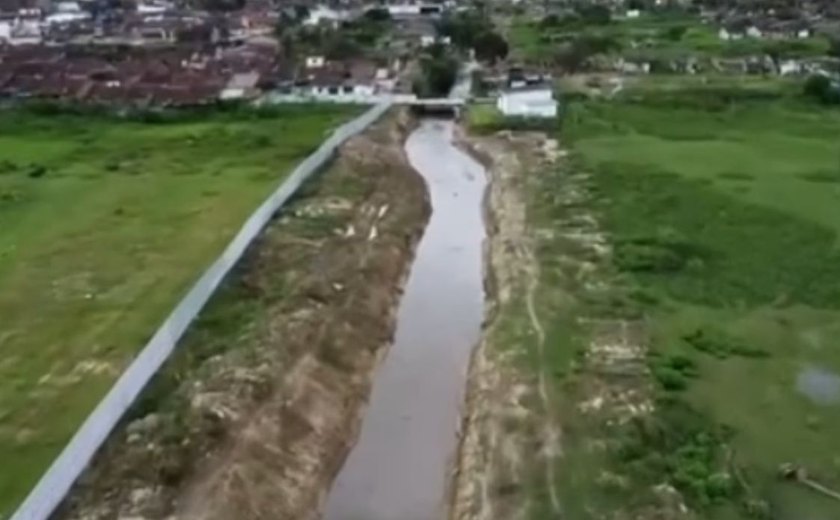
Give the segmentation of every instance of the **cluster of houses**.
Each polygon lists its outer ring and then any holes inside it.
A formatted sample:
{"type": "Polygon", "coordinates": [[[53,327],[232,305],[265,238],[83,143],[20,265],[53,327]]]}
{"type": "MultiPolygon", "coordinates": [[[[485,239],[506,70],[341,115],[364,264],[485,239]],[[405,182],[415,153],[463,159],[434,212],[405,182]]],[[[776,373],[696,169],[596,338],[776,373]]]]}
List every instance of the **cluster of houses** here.
{"type": "Polygon", "coordinates": [[[311,56],[301,63],[285,62],[278,58],[276,44],[266,41],[231,47],[217,47],[211,52],[185,45],[165,48],[106,48],[39,46],[6,47],[0,51],[0,96],[8,98],[33,98],[126,106],[193,106],[214,103],[221,100],[251,100],[270,92],[338,99],[345,96],[367,96],[394,89],[396,64],[389,67],[365,59],[330,61],[318,56],[311,56]]]}
{"type": "MultiPolygon", "coordinates": [[[[324,99],[340,99],[392,92],[405,86],[397,79],[404,65],[394,52],[394,58],[330,60],[281,47],[275,35],[279,24],[301,13],[300,4],[277,5],[266,0],[245,0],[237,10],[212,12],[187,9],[171,0],[132,0],[117,2],[89,0],[0,0],[0,96],[8,98],[44,98],[119,105],[174,106],[209,104],[219,100],[252,99],[267,93],[324,99]]],[[[434,27],[430,20],[447,4],[408,0],[385,5],[397,27],[422,45],[434,42],[434,27]]],[[[296,21],[304,26],[336,25],[359,16],[371,7],[362,2],[304,6],[305,17],[296,21]]]]}
{"type": "Polygon", "coordinates": [[[815,35],[812,24],[804,20],[775,20],[771,19],[755,21],[748,18],[737,18],[725,21],[718,30],[718,36],[721,40],[732,41],[747,38],[759,38],[777,40],[807,39],[815,35]]]}
{"type": "Polygon", "coordinates": [[[183,46],[157,49],[136,48],[86,48],[42,45],[7,47],[0,50],[0,95],[9,98],[35,98],[113,104],[175,106],[208,104],[221,98],[250,97],[282,78],[283,68],[276,58],[276,49],[268,45],[252,44],[208,53],[196,47],[183,46]]]}
{"type": "Polygon", "coordinates": [[[643,58],[621,57],[596,61],[592,69],[599,70],[609,70],[628,75],[641,75],[653,73],[680,74],[704,74],[713,73],[737,75],[770,75],[789,76],[819,74],[833,75],[840,72],[840,58],[828,56],[815,56],[804,58],[780,58],[764,54],[760,55],[727,58],[711,56],[686,56],[679,58],[652,60],[643,58]]]}
{"type": "MultiPolygon", "coordinates": [[[[816,74],[835,75],[840,73],[840,60],[832,56],[815,54],[801,49],[819,48],[819,43],[807,40],[835,33],[840,37],[838,18],[840,10],[832,11],[832,4],[802,0],[785,7],[783,3],[763,4],[759,2],[740,4],[736,2],[720,3],[714,8],[706,6],[699,9],[700,19],[715,31],[718,38],[723,42],[754,41],[766,42],[766,46],[752,55],[737,56],[717,56],[707,53],[693,53],[688,49],[680,56],[657,58],[646,57],[643,49],[635,50],[620,57],[598,56],[589,64],[593,69],[603,71],[609,70],[632,75],[655,73],[693,74],[704,73],[782,75],[805,75],[816,74]]],[[[643,11],[634,8],[625,10],[623,18],[627,20],[639,18],[643,11]]],[[[655,48],[656,41],[642,42],[655,48]]]]}
{"type": "Polygon", "coordinates": [[[45,5],[32,3],[21,7],[16,2],[0,1],[0,45],[13,46],[47,44],[89,44],[141,46],[182,42],[205,42],[210,43],[243,42],[251,38],[272,35],[279,20],[279,12],[267,2],[251,0],[241,9],[223,13],[213,13],[179,8],[167,0],[139,0],[135,3],[115,6],[94,0],[59,0],[45,5]]]}
{"type": "MultiPolygon", "coordinates": [[[[238,10],[212,12],[191,10],[167,0],[126,0],[118,3],[101,0],[0,0],[0,97],[15,99],[46,99],[128,107],[165,107],[206,105],[221,101],[267,99],[354,101],[410,91],[410,80],[405,73],[413,51],[420,47],[449,42],[437,34],[434,19],[446,10],[459,8],[452,1],[404,0],[374,4],[359,1],[308,6],[301,10],[299,5],[275,5],[266,0],[245,0],[238,10]],[[293,15],[302,27],[339,25],[362,15],[369,9],[387,10],[394,35],[386,52],[374,58],[357,57],[334,60],[302,49],[284,48],[276,36],[278,26],[293,15]]],[[[497,107],[507,115],[555,117],[557,108],[549,77],[514,67],[496,77],[497,107]]]]}

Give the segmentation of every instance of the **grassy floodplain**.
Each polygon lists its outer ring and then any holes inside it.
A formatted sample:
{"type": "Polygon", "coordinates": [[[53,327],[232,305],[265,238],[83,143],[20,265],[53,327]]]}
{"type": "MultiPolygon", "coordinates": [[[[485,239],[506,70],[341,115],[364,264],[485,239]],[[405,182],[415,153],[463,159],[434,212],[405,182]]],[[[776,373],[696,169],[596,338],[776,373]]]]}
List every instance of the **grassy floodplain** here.
{"type": "MultiPolygon", "coordinates": [[[[782,463],[795,463],[807,469],[808,477],[831,489],[840,490],[840,347],[840,111],[799,100],[788,88],[754,90],[710,85],[658,90],[653,77],[644,88],[632,89],[616,99],[573,102],[568,108],[563,134],[573,153],[574,169],[591,173],[594,206],[612,245],[611,269],[620,288],[611,304],[622,312],[640,316],[646,332],[649,367],[658,405],[652,421],[612,430],[614,447],[606,464],[629,479],[628,502],[614,499],[623,493],[612,489],[593,511],[592,501],[570,498],[567,506],[582,513],[643,502],[644,490],[666,481],[681,492],[692,509],[711,519],[760,518],[785,520],[837,518],[840,503],[778,476],[782,463]]],[[[555,339],[558,351],[555,373],[568,373],[573,356],[558,352],[583,347],[585,331],[577,339],[555,339]]],[[[591,497],[605,492],[595,474],[566,482],[569,498],[582,490],[591,497]]],[[[566,472],[592,467],[592,456],[571,452],[564,463],[566,472]]],[[[570,420],[571,439],[587,428],[570,420]]]]}
{"type": "Polygon", "coordinates": [[[552,23],[515,18],[508,32],[512,47],[520,58],[530,60],[550,60],[560,44],[582,38],[609,40],[610,53],[630,58],[636,57],[652,60],[666,60],[689,56],[701,58],[750,56],[771,53],[787,58],[797,58],[825,55],[829,45],[828,39],[821,35],[816,35],[806,38],[791,38],[775,40],[756,38],[747,38],[726,41],[719,38],[718,27],[703,23],[695,17],[684,14],[661,13],[657,14],[646,14],[634,19],[615,19],[605,24],[597,24],[578,19],[569,21],[557,20],[552,23]]]}
{"type": "Polygon", "coordinates": [[[0,519],[9,514],[193,281],[229,241],[247,217],[296,164],[318,146],[331,129],[359,109],[338,106],[297,106],[251,111],[164,114],[130,118],[27,108],[4,110],[0,118],[0,352],[0,510],[0,519]]]}

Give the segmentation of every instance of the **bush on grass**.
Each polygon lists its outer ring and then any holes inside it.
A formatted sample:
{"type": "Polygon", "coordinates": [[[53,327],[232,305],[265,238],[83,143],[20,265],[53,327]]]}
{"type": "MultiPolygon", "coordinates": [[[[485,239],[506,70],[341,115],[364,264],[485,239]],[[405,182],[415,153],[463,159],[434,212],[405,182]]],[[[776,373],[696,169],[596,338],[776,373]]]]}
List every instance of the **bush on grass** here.
{"type": "Polygon", "coordinates": [[[666,391],[679,391],[687,389],[687,381],[684,375],[678,371],[670,367],[664,366],[654,366],[652,372],[659,385],[666,391]]]}
{"type": "Polygon", "coordinates": [[[652,167],[622,162],[601,164],[593,177],[605,224],[616,242],[614,261],[619,268],[634,275],[638,285],[653,289],[675,300],[719,307],[771,304],[782,301],[785,305],[802,304],[831,309],[840,307],[840,251],[835,247],[836,237],[834,230],[793,214],[744,201],[713,186],[671,174],[648,171],[652,167]]]}
{"type": "Polygon", "coordinates": [[[685,390],[688,385],[688,379],[697,377],[699,374],[699,370],[694,360],[683,354],[672,354],[664,355],[652,354],[649,364],[653,375],[655,379],[662,389],[669,391],[678,391],[685,390]]]}
{"type": "Polygon", "coordinates": [[[505,130],[527,132],[525,131],[544,132],[552,136],[559,128],[559,121],[555,118],[507,117],[506,117],[494,108],[487,107],[475,110],[475,115],[470,115],[469,120],[470,131],[480,135],[488,135],[505,130]]]}
{"type": "Polygon", "coordinates": [[[13,172],[17,170],[17,165],[13,162],[9,160],[2,160],[0,163],[0,174],[4,174],[13,172]]]}
{"type": "Polygon", "coordinates": [[[731,356],[736,356],[754,358],[763,358],[769,355],[767,351],[760,348],[753,347],[745,344],[739,339],[733,337],[718,329],[710,328],[699,328],[683,336],[683,339],[690,345],[697,350],[715,357],[719,359],[725,359],[731,356]]]}
{"type": "Polygon", "coordinates": [[[801,179],[808,182],[821,183],[840,183],[840,170],[836,171],[820,171],[804,173],[797,176],[801,179]]]}
{"type": "Polygon", "coordinates": [[[625,239],[618,242],[615,249],[615,263],[620,270],[632,272],[647,272],[666,273],[679,271],[685,268],[695,260],[702,260],[704,255],[700,249],[686,240],[674,234],[661,234],[656,236],[625,239]]]}
{"type": "Polygon", "coordinates": [[[820,103],[830,105],[840,104],[840,87],[828,77],[823,75],[812,75],[806,81],[803,88],[805,95],[820,102],[820,103]]]}
{"type": "Polygon", "coordinates": [[[48,171],[46,167],[42,165],[38,164],[32,164],[29,168],[27,172],[28,177],[33,178],[40,178],[44,176],[48,171]]]}
{"type": "Polygon", "coordinates": [[[716,427],[709,419],[684,401],[673,397],[659,399],[656,404],[656,412],[650,416],[639,416],[624,425],[620,435],[621,440],[613,454],[622,465],[632,468],[634,476],[650,486],[661,484],[663,479],[680,491],[690,505],[701,509],[740,497],[744,492],[727,471],[724,451],[729,435],[723,428],[716,427]]]}

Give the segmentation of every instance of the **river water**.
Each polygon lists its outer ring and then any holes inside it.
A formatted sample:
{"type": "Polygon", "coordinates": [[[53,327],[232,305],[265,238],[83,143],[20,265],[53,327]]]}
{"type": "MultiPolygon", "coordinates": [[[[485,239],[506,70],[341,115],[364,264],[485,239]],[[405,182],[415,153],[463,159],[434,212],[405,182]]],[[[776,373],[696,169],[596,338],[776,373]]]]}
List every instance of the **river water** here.
{"type": "Polygon", "coordinates": [[[482,245],[485,233],[481,206],[487,178],[481,165],[453,145],[453,121],[425,119],[409,137],[405,146],[411,164],[424,178],[429,189],[433,212],[417,251],[400,305],[395,340],[375,376],[369,405],[364,417],[358,442],[351,452],[328,495],[324,518],[328,520],[440,520],[445,513],[446,491],[457,446],[456,432],[460,421],[470,354],[479,337],[483,314],[482,245]]]}

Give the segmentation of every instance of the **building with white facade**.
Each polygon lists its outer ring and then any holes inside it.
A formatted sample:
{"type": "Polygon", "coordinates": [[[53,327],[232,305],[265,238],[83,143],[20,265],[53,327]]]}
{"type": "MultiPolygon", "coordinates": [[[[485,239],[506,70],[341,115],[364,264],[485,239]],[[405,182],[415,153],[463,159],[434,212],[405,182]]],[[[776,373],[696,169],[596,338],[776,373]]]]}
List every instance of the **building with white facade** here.
{"type": "Polygon", "coordinates": [[[557,116],[557,102],[549,85],[535,85],[508,89],[501,91],[497,99],[497,109],[506,116],[523,117],[553,118],[557,116]]]}

